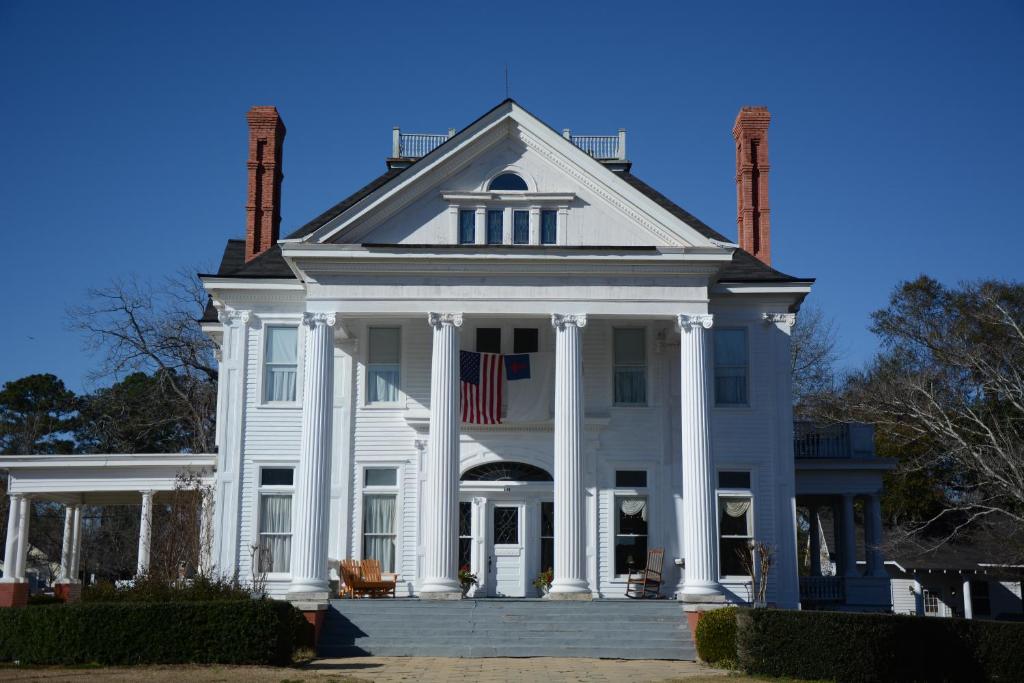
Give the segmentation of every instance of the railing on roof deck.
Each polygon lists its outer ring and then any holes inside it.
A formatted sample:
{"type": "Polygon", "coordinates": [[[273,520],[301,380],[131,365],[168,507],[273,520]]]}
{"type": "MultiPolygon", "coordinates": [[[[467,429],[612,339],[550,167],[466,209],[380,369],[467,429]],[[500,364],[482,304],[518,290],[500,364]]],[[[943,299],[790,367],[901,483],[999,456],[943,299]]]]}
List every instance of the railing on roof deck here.
{"type": "Polygon", "coordinates": [[[806,602],[845,602],[845,582],[843,577],[831,576],[800,576],[799,581],[800,600],[806,602]]]}
{"type": "Polygon", "coordinates": [[[831,458],[855,458],[874,457],[873,427],[867,424],[849,423],[820,425],[807,421],[794,421],[794,457],[798,459],[831,458]]]}
{"type": "Polygon", "coordinates": [[[392,158],[420,158],[428,154],[454,135],[454,129],[450,129],[447,134],[416,133],[402,133],[398,127],[393,127],[392,158]]]}
{"type": "Polygon", "coordinates": [[[619,135],[609,136],[585,135],[571,135],[569,139],[579,148],[596,159],[603,160],[625,160],[624,144],[620,144],[620,138],[624,138],[624,130],[619,135]]]}

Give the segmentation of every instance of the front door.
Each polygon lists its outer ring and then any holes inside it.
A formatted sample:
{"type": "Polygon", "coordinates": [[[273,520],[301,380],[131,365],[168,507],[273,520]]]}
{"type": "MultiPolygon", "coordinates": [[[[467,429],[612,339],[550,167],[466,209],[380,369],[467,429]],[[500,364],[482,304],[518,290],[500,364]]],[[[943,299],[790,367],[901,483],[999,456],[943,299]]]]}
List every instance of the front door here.
{"type": "Polygon", "coordinates": [[[522,503],[493,502],[490,506],[487,555],[487,585],[491,596],[498,597],[524,597],[526,587],[524,542],[525,530],[524,507],[522,503]]]}

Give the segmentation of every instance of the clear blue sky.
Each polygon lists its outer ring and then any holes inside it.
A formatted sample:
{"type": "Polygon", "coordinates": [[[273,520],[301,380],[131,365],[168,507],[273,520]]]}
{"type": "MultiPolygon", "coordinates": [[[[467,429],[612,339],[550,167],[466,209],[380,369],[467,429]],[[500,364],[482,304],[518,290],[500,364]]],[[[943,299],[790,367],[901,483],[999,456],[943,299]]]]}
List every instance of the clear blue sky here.
{"type": "Polygon", "coordinates": [[[899,281],[926,272],[948,282],[981,277],[1020,278],[1024,241],[1024,6],[1020,2],[696,3],[417,3],[209,2],[5,2],[0,3],[0,227],[0,281],[7,309],[0,330],[0,382],[35,372],[55,372],[78,391],[93,364],[62,314],[89,289],[130,271],[156,277],[184,267],[213,268],[228,237],[243,235],[246,135],[244,112],[253,104],[276,104],[289,130],[284,154],[283,232],[291,231],[380,173],[389,150],[391,125],[428,132],[463,126],[504,98],[503,66],[510,63],[512,96],[554,127],[599,134],[627,127],[634,172],[727,236],[735,236],[734,158],[729,128],[742,104],[768,104],[774,116],[771,132],[773,250],[778,268],[793,274],[819,278],[812,298],[838,321],[846,364],[861,365],[875,350],[867,319],[899,281]]]}

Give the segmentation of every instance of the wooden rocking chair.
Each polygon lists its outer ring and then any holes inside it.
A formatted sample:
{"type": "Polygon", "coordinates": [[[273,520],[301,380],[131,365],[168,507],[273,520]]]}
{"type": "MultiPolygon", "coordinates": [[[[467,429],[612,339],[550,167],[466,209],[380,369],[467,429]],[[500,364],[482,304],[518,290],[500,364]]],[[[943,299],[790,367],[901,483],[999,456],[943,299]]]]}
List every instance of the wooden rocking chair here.
{"type": "Polygon", "coordinates": [[[654,599],[658,597],[663,578],[662,574],[664,555],[664,548],[656,548],[648,551],[646,567],[635,574],[631,574],[627,580],[626,597],[634,599],[654,599]]]}
{"type": "Polygon", "coordinates": [[[342,581],[339,594],[343,597],[353,598],[357,597],[357,587],[361,588],[361,573],[360,562],[356,560],[346,559],[340,561],[339,573],[342,581]]]}

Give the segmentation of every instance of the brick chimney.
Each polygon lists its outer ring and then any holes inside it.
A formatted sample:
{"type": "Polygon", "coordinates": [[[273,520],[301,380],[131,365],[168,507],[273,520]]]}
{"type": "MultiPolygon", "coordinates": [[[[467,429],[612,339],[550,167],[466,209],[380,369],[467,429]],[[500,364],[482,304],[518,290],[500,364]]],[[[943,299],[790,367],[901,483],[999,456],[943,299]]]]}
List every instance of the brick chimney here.
{"type": "Polygon", "coordinates": [[[743,106],[738,114],[732,131],[736,144],[737,219],[739,246],[766,264],[771,265],[770,230],[770,216],[768,184],[770,166],[768,154],[768,129],[771,117],[766,106],[743,106]]]}
{"type": "Polygon", "coordinates": [[[274,106],[253,106],[247,114],[249,134],[248,183],[245,262],[258,256],[276,243],[279,237],[281,189],[283,177],[281,164],[283,143],[287,130],[274,106]]]}

